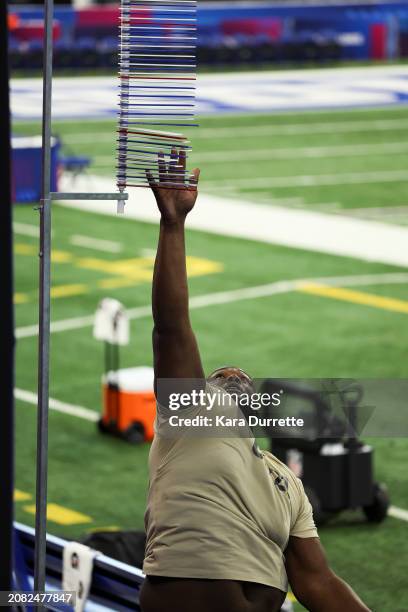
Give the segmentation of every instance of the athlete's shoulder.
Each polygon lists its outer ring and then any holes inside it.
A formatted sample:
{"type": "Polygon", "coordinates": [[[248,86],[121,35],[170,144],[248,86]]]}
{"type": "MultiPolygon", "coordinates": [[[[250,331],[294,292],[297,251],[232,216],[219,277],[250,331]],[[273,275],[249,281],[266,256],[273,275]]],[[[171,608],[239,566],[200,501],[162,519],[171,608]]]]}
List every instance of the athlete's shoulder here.
{"type": "Polygon", "coordinates": [[[289,470],[288,466],[281,461],[274,455],[270,452],[262,449],[262,453],[267,463],[269,463],[276,467],[278,467],[284,471],[285,471],[289,470]]]}
{"type": "Polygon", "coordinates": [[[298,488],[298,482],[299,480],[290,468],[269,451],[261,451],[267,464],[278,472],[283,476],[284,476],[293,484],[298,488]]]}

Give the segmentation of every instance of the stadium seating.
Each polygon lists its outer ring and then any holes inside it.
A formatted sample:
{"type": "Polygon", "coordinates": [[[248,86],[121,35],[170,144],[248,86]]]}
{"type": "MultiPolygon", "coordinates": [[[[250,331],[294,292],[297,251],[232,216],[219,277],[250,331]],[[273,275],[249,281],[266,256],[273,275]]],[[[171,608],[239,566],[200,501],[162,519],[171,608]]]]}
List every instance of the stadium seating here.
{"type": "MultiPolygon", "coordinates": [[[[302,3],[288,5],[255,3],[249,4],[204,4],[199,7],[198,58],[200,65],[209,66],[294,62],[300,64],[306,62],[321,63],[338,60],[394,59],[408,56],[408,8],[405,2],[369,4],[356,1],[355,5],[309,6],[302,3]]],[[[54,36],[56,69],[110,69],[116,64],[118,5],[108,6],[75,10],[69,7],[57,7],[55,13],[54,36]]],[[[10,57],[12,68],[37,71],[41,66],[42,13],[40,8],[15,7],[10,24],[10,57]]]]}

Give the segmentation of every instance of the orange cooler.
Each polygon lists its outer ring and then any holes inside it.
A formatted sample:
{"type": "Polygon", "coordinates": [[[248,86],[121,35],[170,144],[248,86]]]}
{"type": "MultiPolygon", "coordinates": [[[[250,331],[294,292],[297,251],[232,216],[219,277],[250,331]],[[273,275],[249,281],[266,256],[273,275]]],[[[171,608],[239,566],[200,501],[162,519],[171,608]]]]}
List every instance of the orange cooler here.
{"type": "Polygon", "coordinates": [[[154,376],[152,367],[134,367],[107,372],[102,378],[103,404],[103,413],[98,425],[102,432],[118,436],[133,444],[152,440],[154,435],[154,423],[156,412],[156,402],[153,389],[154,376]]]}

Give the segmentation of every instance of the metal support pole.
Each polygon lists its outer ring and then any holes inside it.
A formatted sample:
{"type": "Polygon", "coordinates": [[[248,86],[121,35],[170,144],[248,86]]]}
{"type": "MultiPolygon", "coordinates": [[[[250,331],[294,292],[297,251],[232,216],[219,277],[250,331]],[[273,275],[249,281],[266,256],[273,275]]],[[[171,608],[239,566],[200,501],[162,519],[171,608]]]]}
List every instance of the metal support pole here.
{"type": "Polygon", "coordinates": [[[102,200],[106,201],[111,200],[128,200],[129,197],[127,193],[123,192],[107,193],[91,193],[93,192],[82,193],[56,192],[51,192],[50,195],[51,200],[57,201],[70,200],[102,200]]]}
{"type": "MultiPolygon", "coordinates": [[[[98,199],[118,201],[118,212],[123,212],[125,200],[129,197],[123,191],[113,194],[72,194],[51,192],[51,143],[53,52],[53,26],[54,0],[44,0],[45,18],[45,31],[43,73],[42,159],[42,197],[39,209],[40,216],[39,315],[38,370],[37,452],[36,499],[34,579],[34,590],[44,592],[46,572],[47,487],[48,473],[48,427],[49,393],[50,335],[50,278],[51,256],[51,211],[52,201],[56,199],[98,199]]],[[[44,606],[39,606],[39,610],[44,610],[44,606]]]]}
{"type": "MultiPolygon", "coordinates": [[[[53,0],[45,0],[45,30],[43,76],[42,154],[42,198],[39,210],[40,214],[39,317],[38,372],[37,450],[35,548],[34,589],[42,592],[45,588],[46,557],[47,497],[48,453],[49,344],[50,336],[50,263],[51,241],[51,206],[50,189],[51,167],[51,125],[53,38],[53,0]]],[[[44,606],[40,606],[39,610],[44,610],[44,606]]]]}

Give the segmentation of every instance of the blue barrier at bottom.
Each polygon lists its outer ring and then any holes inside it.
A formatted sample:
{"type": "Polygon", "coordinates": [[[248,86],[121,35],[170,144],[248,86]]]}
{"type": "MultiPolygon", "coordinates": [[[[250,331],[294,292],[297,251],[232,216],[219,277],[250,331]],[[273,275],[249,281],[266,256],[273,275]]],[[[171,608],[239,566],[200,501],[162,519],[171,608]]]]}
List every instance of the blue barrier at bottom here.
{"type": "MultiPolygon", "coordinates": [[[[95,559],[90,594],[85,608],[86,612],[102,612],[110,610],[121,612],[133,611],[140,612],[139,599],[140,588],[143,582],[144,575],[141,570],[109,558],[104,555],[98,555],[95,559]]],[[[16,522],[15,526],[16,566],[16,580],[18,588],[23,584],[29,584],[32,588],[33,580],[35,536],[34,529],[16,522]]],[[[66,541],[58,537],[47,535],[46,559],[46,590],[61,590],[63,566],[62,559],[63,551],[66,541]]],[[[47,603],[47,609],[58,611],[67,611],[72,609],[65,605],[55,604],[51,606],[47,603]]]]}

